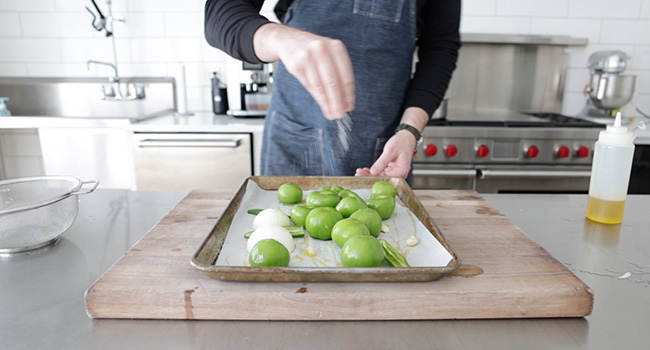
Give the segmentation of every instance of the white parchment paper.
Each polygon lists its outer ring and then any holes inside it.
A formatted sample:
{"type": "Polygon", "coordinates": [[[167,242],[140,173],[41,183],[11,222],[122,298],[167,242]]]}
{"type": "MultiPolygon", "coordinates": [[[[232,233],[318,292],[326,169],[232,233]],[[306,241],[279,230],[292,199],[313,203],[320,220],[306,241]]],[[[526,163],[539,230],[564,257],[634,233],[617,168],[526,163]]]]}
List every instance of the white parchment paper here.
{"type": "MultiPolygon", "coordinates": [[[[383,222],[390,228],[388,233],[381,232],[378,238],[384,239],[404,255],[412,267],[445,267],[453,257],[426,228],[413,213],[400,199],[396,197],[396,205],[394,215],[383,222]],[[407,239],[414,235],[420,241],[415,247],[409,247],[406,243],[407,239]]],[[[246,213],[250,209],[262,209],[278,207],[288,216],[292,206],[282,205],[277,199],[277,191],[262,190],[254,181],[249,181],[242,202],[235,214],[222,248],[215,265],[220,266],[249,266],[248,257],[246,247],[247,239],[243,237],[246,232],[252,231],[253,215],[246,213]]],[[[340,258],[340,248],[331,240],[326,241],[315,239],[306,234],[304,238],[293,238],[297,246],[291,254],[290,266],[299,267],[343,267],[340,258]],[[310,246],[316,250],[316,257],[308,256],[305,251],[310,246]]],[[[370,197],[370,190],[349,188],[365,199],[370,197]]],[[[312,191],[305,191],[304,198],[312,191]]]]}

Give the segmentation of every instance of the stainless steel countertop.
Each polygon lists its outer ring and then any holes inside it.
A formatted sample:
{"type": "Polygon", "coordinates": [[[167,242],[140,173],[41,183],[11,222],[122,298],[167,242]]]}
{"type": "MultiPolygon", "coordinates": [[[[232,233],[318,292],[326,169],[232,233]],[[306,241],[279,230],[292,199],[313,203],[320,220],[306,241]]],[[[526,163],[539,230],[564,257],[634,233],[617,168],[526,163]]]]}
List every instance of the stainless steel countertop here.
{"type": "Polygon", "coordinates": [[[609,226],[596,224],[584,219],[587,199],[585,195],[522,195],[484,194],[486,199],[592,288],[595,294],[594,313],[586,318],[554,319],[335,322],[108,320],[92,320],[85,314],[84,291],[111,266],[142,236],[174,207],[186,194],[179,192],[136,192],[117,190],[97,190],[93,194],[80,197],[79,217],[71,229],[65,233],[57,244],[45,249],[0,259],[0,342],[5,349],[115,349],[284,348],[307,349],[364,348],[398,349],[421,348],[465,349],[486,348],[511,349],[626,349],[647,348],[650,328],[650,239],[647,212],[650,207],[650,195],[633,195],[628,197],[624,222],[620,225],[609,226]],[[627,272],[632,274],[627,278],[618,278],[627,272]]]}
{"type": "Polygon", "coordinates": [[[240,118],[224,115],[216,115],[211,112],[198,111],[186,116],[178,115],[172,113],[138,121],[133,121],[126,117],[117,117],[112,118],[92,117],[87,118],[77,117],[35,116],[13,116],[0,118],[0,129],[43,128],[118,128],[138,132],[263,132],[264,118],[240,118]]]}

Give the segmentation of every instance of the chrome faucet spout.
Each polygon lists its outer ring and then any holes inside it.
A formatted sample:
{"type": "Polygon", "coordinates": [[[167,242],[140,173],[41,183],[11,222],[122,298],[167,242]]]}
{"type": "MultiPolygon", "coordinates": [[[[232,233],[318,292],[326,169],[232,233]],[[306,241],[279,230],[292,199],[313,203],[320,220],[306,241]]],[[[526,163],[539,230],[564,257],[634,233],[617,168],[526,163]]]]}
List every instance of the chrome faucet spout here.
{"type": "Polygon", "coordinates": [[[93,60],[88,60],[87,63],[87,68],[89,71],[91,64],[104,65],[111,67],[113,70],[113,75],[109,77],[109,81],[112,82],[119,82],[119,79],[117,67],[113,64],[112,63],[99,61],[93,60]]]}

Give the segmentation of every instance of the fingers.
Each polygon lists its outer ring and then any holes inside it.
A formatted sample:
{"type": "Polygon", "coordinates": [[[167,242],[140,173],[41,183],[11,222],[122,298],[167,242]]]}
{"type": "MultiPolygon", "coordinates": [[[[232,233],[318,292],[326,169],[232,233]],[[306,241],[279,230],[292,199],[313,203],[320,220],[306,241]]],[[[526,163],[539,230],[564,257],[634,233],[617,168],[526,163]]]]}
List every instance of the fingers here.
{"type": "Polygon", "coordinates": [[[321,108],[325,117],[330,120],[340,118],[348,111],[353,109],[354,105],[354,81],[351,63],[346,49],[341,41],[328,39],[315,43],[310,54],[313,60],[313,64],[308,66],[305,71],[307,83],[306,87],[321,108]]]}
{"type": "Polygon", "coordinates": [[[357,170],[356,168],[355,176],[372,176],[372,175],[369,168],[358,168],[357,170]]]}
{"type": "Polygon", "coordinates": [[[393,157],[390,155],[385,151],[384,151],[371,167],[370,172],[372,176],[381,176],[381,174],[385,171],[393,157]]]}
{"type": "Polygon", "coordinates": [[[345,113],[353,109],[355,101],[354,92],[354,78],[351,61],[345,45],[339,40],[318,36],[310,33],[302,32],[284,49],[281,58],[287,69],[303,85],[318,104],[327,119],[337,119],[343,117],[345,113]]]}
{"type": "Polygon", "coordinates": [[[406,178],[409,174],[413,152],[413,144],[406,138],[396,134],[392,137],[389,140],[385,145],[382,153],[369,170],[370,175],[375,176],[392,176],[406,178]]]}

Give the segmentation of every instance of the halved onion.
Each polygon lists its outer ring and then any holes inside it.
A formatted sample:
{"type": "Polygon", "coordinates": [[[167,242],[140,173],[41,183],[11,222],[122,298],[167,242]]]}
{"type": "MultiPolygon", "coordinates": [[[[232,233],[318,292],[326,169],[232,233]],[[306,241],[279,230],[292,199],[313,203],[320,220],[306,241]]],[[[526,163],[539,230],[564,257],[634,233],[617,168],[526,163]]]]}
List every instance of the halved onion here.
{"type": "Polygon", "coordinates": [[[261,240],[266,239],[273,239],[279,242],[285,246],[290,253],[295,249],[295,243],[291,234],[287,229],[281,226],[273,225],[267,225],[258,228],[253,231],[248,239],[247,244],[247,250],[249,253],[255,244],[261,240]]]}
{"type": "Polygon", "coordinates": [[[253,228],[254,230],[260,227],[265,226],[273,225],[282,226],[291,226],[291,219],[281,210],[277,208],[270,208],[262,211],[256,215],[253,221],[253,228]]]}

